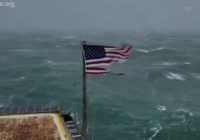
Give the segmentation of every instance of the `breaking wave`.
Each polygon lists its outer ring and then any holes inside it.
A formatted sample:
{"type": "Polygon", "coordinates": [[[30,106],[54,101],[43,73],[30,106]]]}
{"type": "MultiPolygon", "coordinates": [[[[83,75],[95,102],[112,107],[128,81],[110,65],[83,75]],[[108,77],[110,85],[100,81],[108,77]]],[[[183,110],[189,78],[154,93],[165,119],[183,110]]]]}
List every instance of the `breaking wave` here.
{"type": "Polygon", "coordinates": [[[156,62],[158,63],[154,63],[151,65],[160,66],[170,66],[183,65],[189,65],[192,63],[188,62],[184,62],[180,63],[176,62],[156,62]]]}
{"type": "Polygon", "coordinates": [[[172,48],[159,47],[159,48],[149,50],[143,49],[136,49],[137,52],[150,53],[156,52],[159,51],[176,51],[176,49],[172,48]]]}
{"type": "Polygon", "coordinates": [[[63,38],[68,39],[74,39],[76,37],[74,36],[66,36],[63,38]]]}
{"type": "Polygon", "coordinates": [[[158,134],[162,129],[162,127],[160,123],[157,123],[154,125],[155,126],[149,129],[154,132],[153,133],[150,137],[150,138],[147,139],[149,140],[154,140],[152,139],[158,135],[158,134]]]}
{"type": "Polygon", "coordinates": [[[176,80],[185,81],[186,79],[184,76],[178,73],[167,72],[169,73],[165,74],[166,78],[170,80],[176,80]]]}
{"type": "Polygon", "coordinates": [[[200,80],[200,73],[191,73],[191,75],[195,78],[200,80]]]}
{"type": "Polygon", "coordinates": [[[162,111],[166,111],[167,110],[166,106],[160,105],[158,105],[156,106],[157,110],[162,111]]]}
{"type": "Polygon", "coordinates": [[[140,49],[136,49],[136,51],[145,53],[149,53],[149,51],[148,50],[140,49]]]}

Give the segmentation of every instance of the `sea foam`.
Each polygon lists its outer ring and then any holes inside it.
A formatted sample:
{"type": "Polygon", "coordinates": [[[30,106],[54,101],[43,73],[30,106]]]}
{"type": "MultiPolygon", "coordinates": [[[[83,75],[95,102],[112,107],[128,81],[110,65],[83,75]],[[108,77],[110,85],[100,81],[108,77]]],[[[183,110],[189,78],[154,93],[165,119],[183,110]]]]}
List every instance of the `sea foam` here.
{"type": "Polygon", "coordinates": [[[184,76],[178,73],[174,73],[170,72],[166,74],[165,73],[166,78],[170,80],[176,80],[185,81],[186,80],[184,76]]]}

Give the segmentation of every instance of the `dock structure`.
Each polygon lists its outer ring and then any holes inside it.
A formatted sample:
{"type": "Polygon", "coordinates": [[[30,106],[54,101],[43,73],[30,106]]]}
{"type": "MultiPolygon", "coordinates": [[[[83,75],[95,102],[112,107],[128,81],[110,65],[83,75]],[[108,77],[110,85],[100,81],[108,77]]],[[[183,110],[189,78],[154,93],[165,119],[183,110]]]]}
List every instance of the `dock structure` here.
{"type": "Polygon", "coordinates": [[[27,106],[29,105],[25,106],[18,106],[20,107],[12,106],[8,106],[0,107],[0,139],[3,140],[82,140],[82,137],[79,130],[74,121],[69,114],[60,115],[60,106],[46,107],[27,106]]]}

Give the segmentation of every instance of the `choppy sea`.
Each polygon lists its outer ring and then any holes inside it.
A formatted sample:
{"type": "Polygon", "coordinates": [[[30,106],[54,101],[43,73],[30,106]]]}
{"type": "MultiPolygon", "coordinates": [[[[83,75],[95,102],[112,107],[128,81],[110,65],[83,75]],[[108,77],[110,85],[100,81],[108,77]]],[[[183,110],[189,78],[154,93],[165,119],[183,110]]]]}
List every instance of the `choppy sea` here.
{"type": "Polygon", "coordinates": [[[125,76],[101,75],[88,75],[87,80],[88,104],[89,125],[88,130],[90,140],[189,140],[200,140],[200,34],[183,33],[165,34],[152,33],[148,34],[137,34],[133,32],[45,32],[0,32],[0,106],[7,105],[19,105],[23,104],[42,105],[51,105],[61,102],[62,112],[72,112],[76,115],[80,128],[82,122],[81,118],[82,114],[81,72],[82,68],[80,41],[84,40],[91,44],[104,44],[120,46],[125,43],[129,43],[133,44],[133,50],[127,62],[121,64],[115,63],[110,69],[119,72],[124,72],[125,76]]]}

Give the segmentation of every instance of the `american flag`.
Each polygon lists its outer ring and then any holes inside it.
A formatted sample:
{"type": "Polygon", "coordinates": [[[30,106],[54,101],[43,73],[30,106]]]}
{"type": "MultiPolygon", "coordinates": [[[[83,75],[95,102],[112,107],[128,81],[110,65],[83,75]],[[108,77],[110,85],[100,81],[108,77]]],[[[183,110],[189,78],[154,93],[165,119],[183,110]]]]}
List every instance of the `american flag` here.
{"type": "Polygon", "coordinates": [[[112,64],[114,60],[119,62],[119,61],[127,59],[132,49],[132,46],[130,45],[124,45],[123,47],[119,48],[112,46],[93,45],[91,45],[83,44],[83,48],[85,57],[85,63],[86,73],[89,74],[104,74],[108,73],[113,74],[123,74],[121,73],[114,73],[112,72],[108,69],[102,66],[108,66],[112,64]]]}

